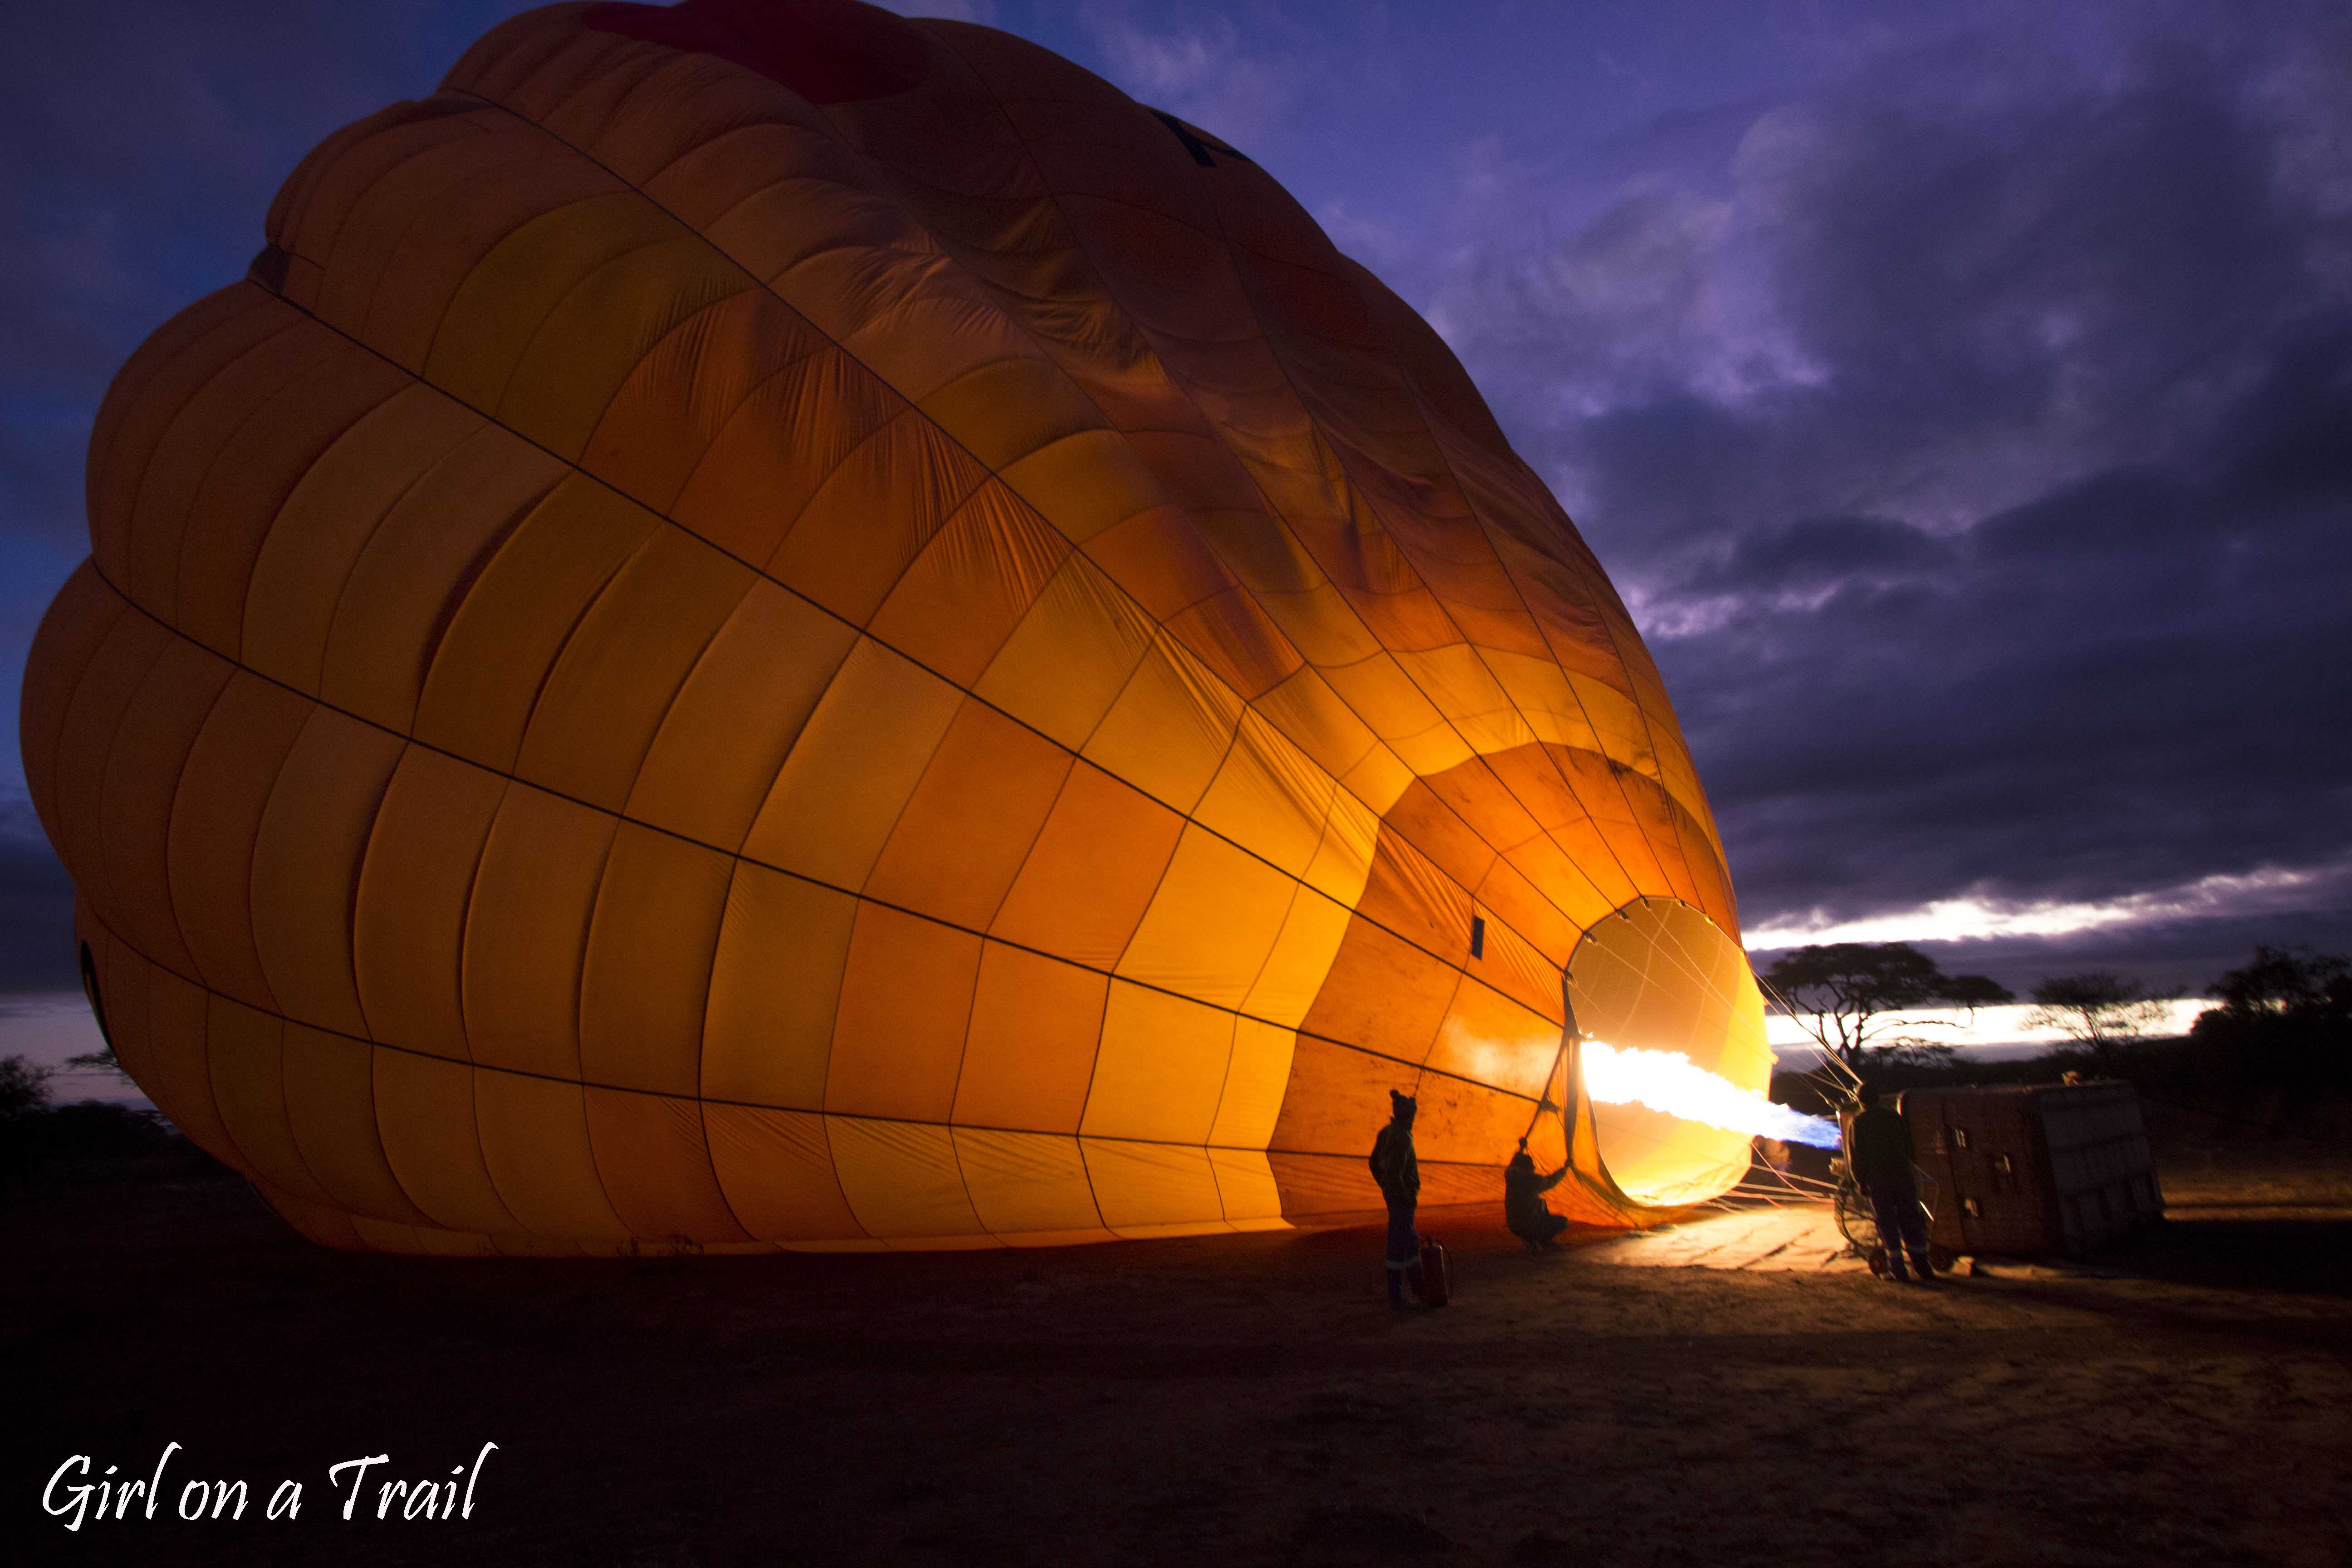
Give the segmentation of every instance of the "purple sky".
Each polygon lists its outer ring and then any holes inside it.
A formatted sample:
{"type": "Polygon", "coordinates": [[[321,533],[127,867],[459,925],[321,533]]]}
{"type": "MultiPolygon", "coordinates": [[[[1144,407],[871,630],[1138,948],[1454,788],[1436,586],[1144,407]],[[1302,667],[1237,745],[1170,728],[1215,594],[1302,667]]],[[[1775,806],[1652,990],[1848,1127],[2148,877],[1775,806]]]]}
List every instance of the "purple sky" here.
{"type": "MultiPolygon", "coordinates": [[[[2352,949],[2352,20],[2325,5],[1677,3],[1079,5],[1073,0],[967,0],[897,8],[991,22],[1055,48],[1248,152],[1441,328],[1612,572],[1663,667],[1723,827],[1750,939],[1833,933],[1959,942],[1930,952],[2013,984],[2095,964],[2195,987],[2267,941],[2352,949]]],[[[0,660],[16,671],[49,595],[84,552],[81,457],[97,400],[131,348],[177,308],[243,273],[277,183],[323,134],[394,98],[424,96],[468,40],[517,6],[488,0],[82,0],[18,11],[0,76],[0,660]]],[[[30,814],[14,746],[0,763],[0,993],[70,986],[69,889],[30,814]]]]}

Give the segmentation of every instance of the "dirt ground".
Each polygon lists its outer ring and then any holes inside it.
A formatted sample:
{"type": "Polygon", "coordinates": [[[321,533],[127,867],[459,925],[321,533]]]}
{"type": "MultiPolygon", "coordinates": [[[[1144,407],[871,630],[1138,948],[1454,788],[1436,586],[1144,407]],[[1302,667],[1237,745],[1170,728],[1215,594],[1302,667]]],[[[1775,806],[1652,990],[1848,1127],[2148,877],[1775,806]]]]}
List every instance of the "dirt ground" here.
{"type": "Polygon", "coordinates": [[[1848,1268],[1646,1266],[1607,1244],[1532,1258],[1498,1233],[1455,1227],[1459,1300],[1445,1310],[1397,1318],[1383,1305],[1376,1231],[1287,1233],[1024,1252],[572,1263],[450,1261],[339,1255],[300,1242],[235,1181],[47,1181],[0,1205],[8,1377],[5,1530],[37,1562],[1139,1563],[2352,1563],[2352,1166],[2339,1157],[2184,1150],[2168,1158],[2175,1219],[2088,1268],[2013,1268],[1906,1289],[1848,1268]],[[89,1520],[77,1533],[41,1511],[41,1488],[73,1454],[142,1477],[175,1441],[156,1518],[89,1520]],[[446,1479],[491,1441],[467,1521],[374,1519],[377,1480],[446,1479]],[[172,1518],[186,1479],[246,1479],[252,1500],[243,1521],[172,1518]],[[328,1465],[381,1453],[357,1518],[345,1523],[328,1465]],[[305,1482],[299,1519],[260,1517],[284,1478],[305,1482]]]}

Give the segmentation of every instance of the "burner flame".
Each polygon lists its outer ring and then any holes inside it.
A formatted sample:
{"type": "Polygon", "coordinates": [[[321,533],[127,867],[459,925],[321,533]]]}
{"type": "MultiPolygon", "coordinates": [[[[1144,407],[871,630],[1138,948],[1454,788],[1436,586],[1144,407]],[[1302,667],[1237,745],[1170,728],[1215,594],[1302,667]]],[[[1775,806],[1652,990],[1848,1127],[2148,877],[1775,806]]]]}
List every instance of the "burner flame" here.
{"type": "Polygon", "coordinates": [[[1727,1130],[1832,1149],[1840,1145],[1840,1131],[1836,1121],[1799,1112],[1695,1065],[1683,1053],[1616,1047],[1587,1040],[1580,1052],[1586,1091],[1594,1102],[1608,1104],[1637,1104],[1679,1118],[1727,1130]]]}

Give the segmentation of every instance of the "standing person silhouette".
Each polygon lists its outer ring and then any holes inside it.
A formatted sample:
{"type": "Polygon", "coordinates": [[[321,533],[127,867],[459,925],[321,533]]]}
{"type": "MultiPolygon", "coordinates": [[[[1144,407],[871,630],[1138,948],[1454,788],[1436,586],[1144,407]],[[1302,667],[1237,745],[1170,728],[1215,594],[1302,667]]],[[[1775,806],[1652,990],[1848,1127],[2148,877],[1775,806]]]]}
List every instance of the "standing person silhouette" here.
{"type": "Polygon", "coordinates": [[[1868,1198],[1885,1257],[1888,1280],[1908,1283],[1905,1259],[1906,1250],[1922,1284],[1933,1283],[1926,1228],[1913,1173],[1914,1145],[1907,1123],[1898,1111],[1879,1106],[1877,1087],[1864,1083],[1856,1092],[1862,1109],[1853,1120],[1847,1156],[1851,1173],[1868,1198]]]}
{"type": "Polygon", "coordinates": [[[1421,1292],[1419,1242],[1415,1221],[1420,1182],[1412,1131],[1418,1106],[1414,1098],[1391,1089],[1392,1119],[1380,1131],[1370,1158],[1370,1170],[1387,1205],[1388,1223],[1385,1256],[1389,1300],[1392,1309],[1403,1310],[1411,1306],[1404,1289],[1409,1275],[1417,1298],[1421,1292]]]}

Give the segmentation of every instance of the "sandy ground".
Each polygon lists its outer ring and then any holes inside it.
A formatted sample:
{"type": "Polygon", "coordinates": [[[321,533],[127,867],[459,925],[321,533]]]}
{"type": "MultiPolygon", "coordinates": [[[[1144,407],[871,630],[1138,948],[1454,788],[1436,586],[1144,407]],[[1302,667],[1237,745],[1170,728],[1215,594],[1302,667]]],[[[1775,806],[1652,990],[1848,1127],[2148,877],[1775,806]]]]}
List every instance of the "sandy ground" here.
{"type": "Polygon", "coordinates": [[[1445,1310],[1394,1318],[1382,1302],[1375,1231],[1288,1233],[1034,1252],[570,1264],[460,1262],[338,1255],[299,1242],[236,1183],[49,1184],[0,1205],[9,1379],[5,1530],[37,1562],[934,1563],[2352,1563],[2352,1170],[2320,1159],[2189,1162],[2166,1173],[2180,1218],[2089,1268],[2002,1268],[1925,1289],[1887,1285],[1829,1257],[1815,1214],[1728,1219],[1535,1258],[1498,1233],[1454,1226],[1460,1296],[1445,1310]],[[161,1510],[68,1532],[39,1510],[40,1487],[70,1454],[141,1475],[176,1440],[161,1510]],[[493,1440],[467,1521],[374,1520],[377,1479],[445,1477],[493,1440]],[[254,1493],[245,1520],[180,1523],[170,1512],[187,1479],[246,1479],[254,1493]],[[383,1453],[357,1521],[343,1522],[327,1465],[383,1453]],[[298,1521],[260,1519],[270,1488],[288,1476],[307,1482],[298,1521]]]}

